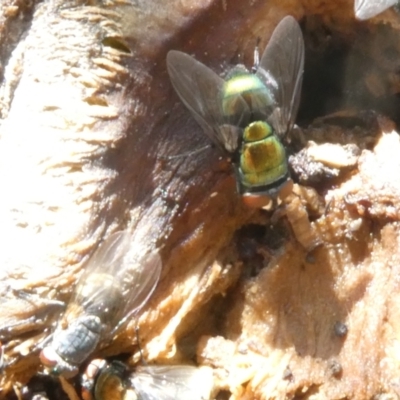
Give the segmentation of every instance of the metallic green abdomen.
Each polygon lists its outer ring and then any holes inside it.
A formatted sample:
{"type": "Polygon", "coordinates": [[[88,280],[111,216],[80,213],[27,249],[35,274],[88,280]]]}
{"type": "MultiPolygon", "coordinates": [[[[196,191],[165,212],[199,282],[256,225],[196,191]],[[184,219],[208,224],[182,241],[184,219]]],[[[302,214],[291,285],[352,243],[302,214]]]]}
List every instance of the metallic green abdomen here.
{"type": "Polygon", "coordinates": [[[288,169],[285,149],[277,137],[273,132],[271,127],[268,123],[261,121],[255,121],[245,128],[243,135],[243,141],[240,154],[238,173],[242,185],[246,187],[268,186],[285,177],[288,173],[288,169]]]}

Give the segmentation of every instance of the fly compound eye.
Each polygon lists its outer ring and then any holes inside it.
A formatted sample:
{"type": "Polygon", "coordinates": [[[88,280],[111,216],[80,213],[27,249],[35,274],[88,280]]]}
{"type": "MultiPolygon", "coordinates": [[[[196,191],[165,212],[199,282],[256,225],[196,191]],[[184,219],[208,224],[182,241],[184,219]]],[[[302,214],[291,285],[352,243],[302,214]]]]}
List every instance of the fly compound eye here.
{"type": "Polygon", "coordinates": [[[58,354],[55,351],[52,347],[46,347],[41,351],[40,356],[40,360],[44,366],[48,367],[49,368],[53,368],[57,365],[59,358],[58,354]]]}
{"type": "Polygon", "coordinates": [[[93,400],[93,396],[92,394],[95,383],[96,378],[106,366],[107,364],[106,360],[102,359],[93,359],[88,365],[86,369],[82,375],[81,381],[82,391],[82,396],[83,400],[93,400]]]}
{"type": "Polygon", "coordinates": [[[47,369],[51,374],[56,376],[61,375],[66,378],[70,378],[74,376],[78,373],[78,367],[74,365],[68,363],[63,360],[52,346],[48,346],[43,349],[40,354],[40,359],[42,363],[47,369]]]}
{"type": "Polygon", "coordinates": [[[107,364],[106,360],[102,359],[93,359],[88,365],[83,375],[83,378],[88,380],[89,381],[93,382],[97,375],[107,364]]]}
{"type": "Polygon", "coordinates": [[[267,209],[272,208],[273,204],[273,200],[267,196],[263,195],[263,196],[255,194],[247,193],[242,196],[242,200],[244,204],[248,207],[253,208],[263,208],[265,207],[267,209]]]}
{"type": "Polygon", "coordinates": [[[82,387],[81,394],[82,399],[85,400],[96,400],[93,397],[92,393],[84,387],[82,387]]]}

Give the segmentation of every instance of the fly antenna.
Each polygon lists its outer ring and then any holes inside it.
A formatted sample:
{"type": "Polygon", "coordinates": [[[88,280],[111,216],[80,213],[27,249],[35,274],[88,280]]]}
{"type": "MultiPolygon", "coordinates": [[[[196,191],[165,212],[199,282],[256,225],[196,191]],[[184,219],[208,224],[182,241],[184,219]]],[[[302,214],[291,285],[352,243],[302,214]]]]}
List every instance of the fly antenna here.
{"type": "Polygon", "coordinates": [[[137,324],[135,327],[135,331],[137,342],[139,352],[141,360],[141,362],[145,365],[147,365],[147,363],[144,358],[143,353],[143,351],[140,342],[139,330],[139,326],[137,324]]]}
{"type": "Polygon", "coordinates": [[[259,66],[260,60],[259,49],[260,37],[257,37],[256,41],[256,45],[254,50],[254,54],[252,72],[254,73],[256,72],[259,66]]]}

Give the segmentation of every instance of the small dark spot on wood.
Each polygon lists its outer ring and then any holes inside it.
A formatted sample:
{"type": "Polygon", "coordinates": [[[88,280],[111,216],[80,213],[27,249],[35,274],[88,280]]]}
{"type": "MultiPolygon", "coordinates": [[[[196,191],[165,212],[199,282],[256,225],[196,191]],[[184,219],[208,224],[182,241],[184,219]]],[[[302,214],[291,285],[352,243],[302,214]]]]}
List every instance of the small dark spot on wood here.
{"type": "Polygon", "coordinates": [[[338,361],[334,359],[328,361],[328,366],[331,376],[335,377],[336,378],[340,378],[342,374],[343,370],[343,369],[339,361],[338,361]]]}
{"type": "Polygon", "coordinates": [[[337,337],[343,338],[346,336],[348,332],[348,328],[346,324],[342,322],[338,321],[334,323],[334,332],[337,337]]]}
{"type": "Polygon", "coordinates": [[[284,380],[288,380],[289,382],[293,382],[294,380],[294,376],[292,372],[289,367],[286,367],[286,368],[283,373],[283,378],[284,380]]]}

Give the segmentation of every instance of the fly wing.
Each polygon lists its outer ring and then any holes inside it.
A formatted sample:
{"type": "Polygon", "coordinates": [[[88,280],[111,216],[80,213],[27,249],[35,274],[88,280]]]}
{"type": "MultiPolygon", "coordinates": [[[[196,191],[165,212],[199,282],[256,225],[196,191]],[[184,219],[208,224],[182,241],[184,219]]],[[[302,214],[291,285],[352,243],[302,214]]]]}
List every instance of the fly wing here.
{"type": "Polygon", "coordinates": [[[124,324],[128,317],[139,310],[146,302],[154,290],[159,279],[161,270],[161,260],[157,252],[148,253],[142,243],[134,238],[131,232],[125,230],[113,234],[100,245],[88,262],[75,290],[75,294],[72,298],[66,312],[67,317],[72,314],[96,315],[100,318],[103,325],[103,338],[113,334],[124,324]]]}
{"type": "Polygon", "coordinates": [[[375,16],[396,4],[397,0],[355,0],[354,7],[354,11],[357,19],[364,20],[371,18],[375,16]]]}
{"type": "Polygon", "coordinates": [[[175,90],[184,104],[191,112],[194,118],[213,142],[219,147],[229,152],[235,151],[233,143],[237,142],[239,131],[236,129],[227,129],[227,126],[238,127],[243,119],[243,115],[247,115],[249,110],[245,101],[239,95],[236,101],[236,110],[239,110],[233,115],[227,116],[223,108],[223,101],[225,81],[210,69],[187,54],[177,51],[171,50],[167,56],[167,67],[171,82],[175,90]]]}
{"type": "Polygon", "coordinates": [[[154,291],[160,278],[162,267],[162,262],[158,252],[154,250],[150,252],[141,240],[131,240],[128,251],[123,260],[122,268],[118,269],[115,275],[122,293],[123,303],[121,315],[116,312],[112,323],[113,329],[111,334],[115,334],[125,323],[128,319],[140,311],[140,310],[147,302],[154,291]]]}
{"type": "Polygon", "coordinates": [[[287,16],[277,25],[261,58],[256,74],[270,90],[276,103],[276,108],[268,119],[276,131],[280,136],[284,135],[293,127],[299,106],[303,74],[304,66],[304,43],[302,33],[296,20],[292,16],[287,16]]]}
{"type": "Polygon", "coordinates": [[[211,369],[206,367],[180,366],[149,366],[140,368],[137,372],[133,374],[130,380],[133,387],[141,399],[146,400],[210,400],[211,392],[213,385],[213,378],[211,369]]]}

